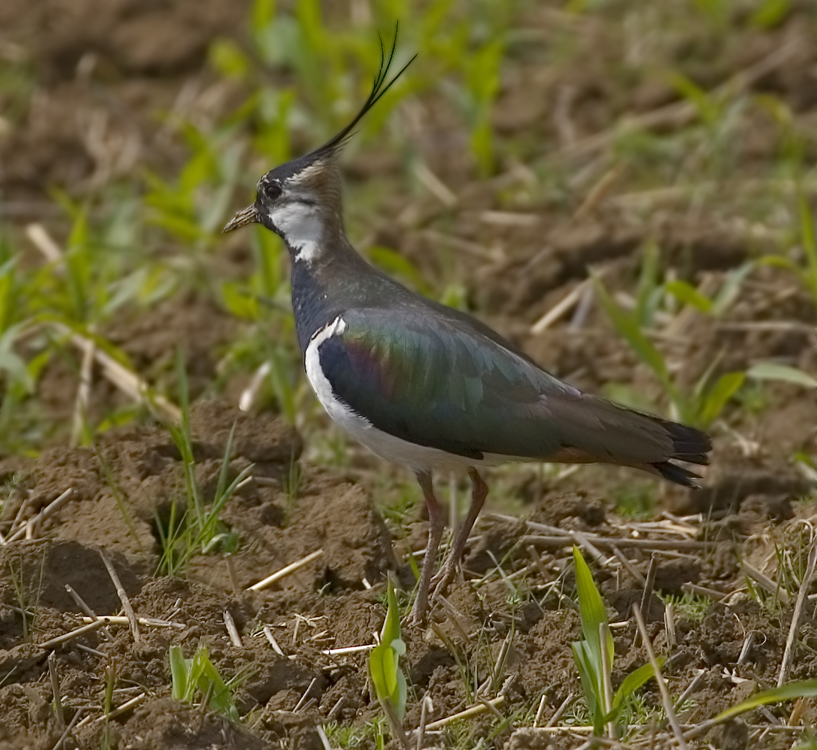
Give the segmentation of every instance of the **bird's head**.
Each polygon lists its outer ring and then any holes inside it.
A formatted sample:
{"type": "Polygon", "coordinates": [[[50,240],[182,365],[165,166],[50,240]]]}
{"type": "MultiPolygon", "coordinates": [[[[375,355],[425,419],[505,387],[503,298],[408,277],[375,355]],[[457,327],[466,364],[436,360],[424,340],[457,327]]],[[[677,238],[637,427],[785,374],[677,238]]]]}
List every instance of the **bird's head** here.
{"type": "Polygon", "coordinates": [[[311,153],[270,170],[258,182],[255,202],[237,213],[224,228],[222,232],[230,232],[248,224],[259,223],[283,238],[294,258],[311,262],[320,253],[329,232],[342,231],[342,212],[340,172],[337,161],[337,154],[353,134],[353,128],[397,80],[416,57],[412,57],[391,79],[387,81],[397,42],[397,25],[392,46],[387,59],[381,40],[381,58],[379,71],[375,77],[369,97],[351,122],[325,144],[311,153]]]}
{"type": "Polygon", "coordinates": [[[237,213],[224,228],[223,232],[229,232],[248,224],[259,223],[283,238],[294,258],[311,262],[325,245],[329,232],[336,233],[342,228],[340,175],[334,151],[322,153],[318,151],[277,167],[263,175],[257,185],[255,202],[237,213]]]}

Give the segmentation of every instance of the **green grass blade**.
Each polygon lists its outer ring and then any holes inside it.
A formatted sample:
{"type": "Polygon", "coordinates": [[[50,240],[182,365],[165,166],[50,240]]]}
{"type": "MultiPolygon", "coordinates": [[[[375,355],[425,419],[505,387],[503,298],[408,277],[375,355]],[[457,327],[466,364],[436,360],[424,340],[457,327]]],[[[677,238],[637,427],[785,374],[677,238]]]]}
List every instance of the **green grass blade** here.
{"type": "Polygon", "coordinates": [[[815,236],[815,229],[813,215],[808,200],[801,187],[798,191],[798,204],[803,250],[806,257],[806,269],[804,275],[807,281],[810,292],[817,303],[817,240],[815,236]]]}
{"type": "Polygon", "coordinates": [[[169,658],[171,674],[172,688],[172,697],[176,700],[186,700],[188,685],[189,668],[187,660],[184,658],[182,648],[177,645],[171,645],[169,649],[169,658]]]}
{"type": "Polygon", "coordinates": [[[712,423],[721,413],[727,402],[737,392],[744,382],[746,373],[740,372],[730,372],[724,374],[719,378],[711,389],[702,397],[699,416],[699,423],[705,427],[712,423]]]}
{"type": "Polygon", "coordinates": [[[197,670],[198,674],[197,684],[200,692],[205,696],[210,690],[209,708],[238,722],[239,716],[233,702],[230,687],[226,684],[216,668],[210,660],[206,647],[202,646],[197,651],[194,660],[198,658],[197,670]]]}
{"type": "Polygon", "coordinates": [[[583,692],[594,729],[594,733],[598,735],[604,734],[605,718],[603,708],[603,676],[600,670],[600,664],[595,663],[591,650],[587,641],[579,641],[571,643],[575,662],[578,669],[583,692]]]}
{"type": "Polygon", "coordinates": [[[715,317],[723,315],[737,298],[743,283],[748,276],[754,269],[755,265],[754,261],[748,261],[734,271],[730,272],[718,292],[714,295],[712,313],[715,317]]]}
{"type": "Polygon", "coordinates": [[[753,379],[762,380],[772,380],[781,381],[804,386],[810,388],[817,388],[817,378],[814,377],[796,368],[790,366],[769,362],[762,362],[754,365],[747,371],[746,376],[753,379]]]}
{"type": "Polygon", "coordinates": [[[781,268],[802,277],[802,269],[791,259],[782,255],[774,255],[768,254],[758,258],[758,264],[772,267],[781,268]]]}
{"type": "Polygon", "coordinates": [[[644,246],[638,282],[636,292],[636,301],[635,318],[640,326],[649,326],[653,324],[655,312],[660,300],[661,289],[658,282],[659,272],[658,264],[659,252],[656,242],[648,239],[644,246]]]}
{"type": "MultiPolygon", "coordinates": [[[[396,599],[396,594],[391,580],[389,580],[387,596],[387,614],[382,633],[382,642],[390,645],[394,642],[399,641],[402,645],[399,614],[399,610],[396,599]]],[[[405,651],[405,647],[403,644],[401,656],[405,651]]]]}
{"type": "Polygon", "coordinates": [[[710,94],[691,80],[680,73],[672,73],[669,77],[669,82],[680,94],[683,98],[693,106],[702,122],[711,125],[717,122],[720,116],[720,109],[710,94]]]}
{"type": "Polygon", "coordinates": [[[749,698],[725,710],[715,717],[715,721],[724,721],[733,717],[767,704],[781,702],[799,698],[806,698],[817,697],[817,679],[813,679],[789,683],[780,687],[760,692],[749,698]]]}
{"type": "Polygon", "coordinates": [[[23,323],[12,326],[0,335],[0,373],[4,372],[8,374],[9,381],[20,385],[27,394],[35,390],[35,380],[28,370],[25,360],[15,353],[14,348],[17,344],[18,332],[23,331],[23,323]]]}
{"type": "Polygon", "coordinates": [[[191,659],[185,659],[181,646],[173,645],[169,649],[169,658],[172,682],[172,695],[174,699],[189,703],[193,702],[197,691],[203,696],[210,694],[208,706],[210,710],[220,713],[235,721],[239,720],[239,714],[234,704],[230,685],[226,684],[210,659],[207,647],[201,644],[191,659]]]}
{"type": "Polygon", "coordinates": [[[708,314],[713,311],[713,302],[696,288],[690,284],[681,280],[674,280],[665,285],[666,291],[674,296],[679,302],[692,307],[701,313],[708,314]]]}
{"type": "MultiPolygon", "coordinates": [[[[589,644],[592,658],[601,672],[602,654],[599,631],[601,625],[608,625],[608,620],[603,600],[593,580],[592,574],[579,549],[574,546],[573,553],[582,628],[585,641],[589,644]]],[[[612,667],[614,648],[612,635],[606,627],[607,650],[610,669],[612,667]]]]}
{"type": "MultiPolygon", "coordinates": [[[[653,667],[651,663],[646,663],[629,674],[616,692],[613,701],[613,709],[610,717],[605,717],[606,720],[614,718],[622,708],[624,703],[628,697],[641,687],[655,675],[653,667]]],[[[659,668],[667,660],[663,657],[658,658],[659,668]]]]}

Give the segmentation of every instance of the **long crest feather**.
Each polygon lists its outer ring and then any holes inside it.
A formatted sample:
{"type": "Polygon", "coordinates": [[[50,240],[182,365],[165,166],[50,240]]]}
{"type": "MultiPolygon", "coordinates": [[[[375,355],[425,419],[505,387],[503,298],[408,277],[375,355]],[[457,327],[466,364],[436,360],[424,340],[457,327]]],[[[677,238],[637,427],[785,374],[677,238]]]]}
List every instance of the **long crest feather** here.
{"type": "Polygon", "coordinates": [[[353,129],[360,121],[377,103],[406,70],[416,58],[416,54],[387,82],[388,74],[392,64],[398,40],[399,22],[396,22],[392,45],[388,57],[386,57],[382,36],[378,35],[380,43],[380,67],[374,78],[370,94],[359,111],[349,123],[326,143],[312,153],[316,156],[334,153],[341,148],[354,134],[353,129]]]}

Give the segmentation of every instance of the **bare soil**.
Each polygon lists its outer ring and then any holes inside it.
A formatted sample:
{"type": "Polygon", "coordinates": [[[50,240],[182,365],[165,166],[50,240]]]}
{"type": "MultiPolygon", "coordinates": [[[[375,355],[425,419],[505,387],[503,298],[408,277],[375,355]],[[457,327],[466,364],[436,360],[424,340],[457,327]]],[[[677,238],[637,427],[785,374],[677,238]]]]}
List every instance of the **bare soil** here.
{"type": "MultiPolygon", "coordinates": [[[[7,460],[0,465],[4,480],[13,470],[19,501],[9,512],[32,518],[64,489],[73,488],[71,499],[37,529],[38,540],[11,542],[0,549],[0,673],[6,676],[0,695],[5,718],[3,740],[11,747],[52,747],[63,731],[52,709],[47,655],[53,652],[67,719],[84,710],[75,735],[79,747],[98,747],[103,725],[100,719],[106,665],[116,665],[117,705],[141,691],[149,698],[111,723],[120,747],[262,747],[317,742],[316,726],[329,720],[362,725],[380,712],[367,693],[366,652],[334,655],[327,650],[369,644],[383,623],[382,578],[389,571],[406,580],[392,549],[394,541],[362,486],[307,471],[298,498],[290,498],[282,483],[301,446],[296,434],[277,418],[247,418],[221,402],[202,402],[192,413],[201,487],[212,487],[228,430],[239,420],[232,470],[236,471],[252,457],[265,457],[222,517],[241,536],[241,550],[228,561],[218,554],[197,557],[186,578],[157,575],[157,521],[181,496],[181,464],[163,429],[145,428],[105,438],[98,449],[134,514],[127,524],[92,449],[53,449],[37,459],[7,460]],[[236,697],[240,711],[251,715],[245,728],[171,700],[167,648],[176,642],[189,651],[204,642],[221,674],[245,677],[236,697]],[[100,555],[106,549],[137,615],[166,623],[142,626],[138,642],[126,626],[111,626],[51,647],[39,645],[81,626],[81,610],[65,588],[69,584],[98,616],[119,614],[122,605],[100,555]],[[323,555],[271,589],[255,594],[246,588],[269,573],[320,549],[323,555]],[[224,625],[225,612],[235,621],[242,645],[232,644],[224,625]],[[277,655],[261,631],[267,625],[284,654],[277,655]]],[[[522,543],[522,524],[487,518],[466,561],[467,574],[477,580],[501,559],[507,575],[527,568],[523,579],[538,596],[517,605],[501,577],[486,575],[482,584],[459,582],[434,615],[434,631],[408,630],[406,668],[412,688],[406,723],[419,723],[422,697],[432,697],[431,721],[462,710],[472,700],[468,693],[486,680],[505,697],[507,711],[527,710],[544,696],[546,716],[579,688],[569,643],[580,636],[577,612],[554,595],[541,595],[568,565],[563,551],[522,543]],[[507,649],[499,675],[493,675],[502,645],[507,649]]],[[[701,672],[685,722],[705,719],[747,694],[746,684],[772,684],[779,670],[790,617],[788,609],[764,608],[740,592],[711,605],[699,622],[676,614],[674,655],[668,673],[674,686],[688,685],[701,672]],[[757,634],[746,651],[747,634],[757,634]]],[[[655,551],[655,593],[680,595],[688,582],[724,593],[740,587],[739,556],[764,557],[770,545],[747,541],[754,530],[783,540],[792,522],[774,522],[780,503],[764,506],[757,491],[738,513],[701,527],[695,538],[712,540],[705,552],[655,551]]],[[[624,571],[600,569],[598,578],[603,594],[624,627],[616,630],[616,682],[645,660],[629,610],[643,597],[643,584],[624,571]]],[[[618,536],[621,523],[594,497],[568,494],[545,497],[531,512],[531,521],[580,532],[618,536]]],[[[791,677],[808,678],[817,667],[809,651],[817,644],[817,623],[809,610],[800,624],[802,644],[791,677]]],[[[667,648],[663,601],[653,594],[647,609],[649,628],[657,649],[667,648]]],[[[632,566],[645,577],[650,554],[627,550],[632,566]]],[[[485,727],[478,721],[467,728],[476,740],[485,727]]],[[[525,747],[524,731],[507,746],[525,747]]],[[[782,519],[793,514],[789,501],[782,519]]]]}
{"type": "MultiPolygon", "coordinates": [[[[112,745],[124,749],[239,748],[322,748],[318,728],[328,722],[361,729],[381,714],[367,686],[367,651],[332,654],[331,649],[372,644],[382,625],[384,581],[389,573],[408,590],[413,583],[404,540],[384,518],[368,483],[301,463],[302,439],[280,416],[246,414],[204,392],[216,374],[218,351],[240,326],[212,300],[187,296],[104,332],[128,353],[137,369],[162,370],[171,381],[176,347],[181,341],[190,371],[196,476],[206,504],[213,499],[229,433],[235,425],[231,476],[253,463],[252,476],[228,503],[221,519],[241,540],[236,554],[199,554],[182,576],[161,576],[159,526],[186,503],[182,460],[165,427],[147,424],[109,430],[93,449],[56,444],[35,457],[0,456],[0,482],[9,487],[0,531],[30,519],[29,536],[0,545],[0,747],[51,749],[80,711],[67,747],[98,748],[107,730],[112,745]],[[243,724],[171,699],[168,647],[180,643],[188,656],[202,642],[223,676],[243,675],[236,698],[243,724]],[[136,614],[148,620],[136,635],[120,623],[47,646],[48,641],[83,626],[82,611],[65,587],[69,585],[97,616],[118,615],[123,606],[100,553],[107,553],[136,614]],[[143,701],[106,722],[103,716],[106,668],[115,673],[114,708],[142,694],[143,701]],[[268,589],[253,593],[248,586],[320,549],[321,555],[268,589]],[[53,710],[50,656],[63,699],[63,720],[53,710]],[[241,645],[230,641],[224,615],[234,619],[241,645]],[[69,489],[72,494],[44,518],[41,512],[69,489]],[[284,653],[275,653],[264,627],[284,653]]],[[[610,500],[632,475],[588,468],[558,483],[527,473],[512,480],[528,521],[564,532],[679,542],[677,547],[620,547],[628,562],[598,567],[598,580],[617,626],[615,684],[646,659],[631,614],[652,564],[655,583],[644,608],[656,650],[674,653],[665,670],[675,697],[694,683],[679,714],[685,725],[700,722],[778,678],[794,602],[760,604],[746,594],[742,561],[768,570],[778,549],[795,550],[802,520],[813,520],[813,504],[803,501],[811,486],[788,463],[794,451],[817,453],[817,401],[793,385],[768,388],[771,409],[730,419],[752,447],[720,435],[704,491],[661,490],[662,524],[693,513],[688,534],[651,529],[615,515],[610,500]],[[664,597],[688,592],[690,584],[719,593],[699,616],[676,606],[671,642],[664,597]]],[[[0,188],[17,223],[45,219],[47,188],[57,185],[83,191],[151,164],[170,172],[184,153],[156,127],[151,114],[173,106],[185,84],[203,92],[210,81],[203,61],[215,35],[238,34],[246,9],[231,2],[82,2],[46,4],[7,0],[0,9],[0,29],[21,48],[42,85],[30,109],[0,141],[0,188]],[[94,143],[86,135],[92,118],[103,124],[94,143]]],[[[653,393],[657,384],[594,308],[579,327],[565,322],[536,334],[530,326],[586,277],[588,265],[603,264],[611,288],[632,288],[645,239],[657,238],[680,279],[716,281],[758,249],[723,226],[662,212],[638,221],[611,205],[572,225],[573,209],[531,208],[529,220],[496,226],[479,218],[492,204],[493,185],[466,184],[462,164],[439,169],[463,197],[446,221],[446,233],[479,246],[479,262],[464,257],[461,274],[473,307],[549,369],[592,391],[616,380],[653,393]]],[[[480,521],[465,563],[466,575],[433,614],[434,629],[405,631],[410,692],[405,726],[417,726],[425,697],[431,698],[428,722],[454,714],[484,695],[504,697],[501,713],[515,718],[491,745],[516,750],[577,747],[581,738],[526,729],[539,708],[541,727],[568,697],[580,691],[570,643],[581,636],[565,541],[541,541],[559,534],[491,516],[480,521]],[[534,595],[516,598],[514,582],[534,595]]],[[[742,301],[718,324],[702,316],[688,319],[669,343],[679,382],[692,385],[715,360],[723,372],[775,357],[817,373],[817,309],[779,268],[754,274],[742,301]],[[755,321],[796,322],[776,330],[728,325],[755,321]]],[[[619,52],[613,45],[590,67],[549,80],[522,66],[497,107],[497,129],[509,138],[538,127],[537,138],[561,137],[543,111],[559,86],[571,87],[577,140],[603,130],[623,112],[646,111],[672,100],[672,90],[640,88],[625,103],[604,85],[604,59],[619,52]]],[[[802,39],[799,53],[754,84],[756,92],[775,91],[797,112],[817,115],[813,17],[796,9],[775,30],[752,31],[699,75],[700,83],[723,81],[785,41],[802,39]]],[[[374,241],[399,247],[429,278],[436,274],[434,240],[421,227],[382,222],[374,241]]],[[[70,419],[77,385],[76,368],[55,366],[44,375],[38,397],[57,424],[70,419]]],[[[791,679],[817,676],[817,621],[810,605],[802,617],[791,679]]],[[[718,747],[746,748],[750,730],[739,721],[697,739],[718,747]]],[[[464,746],[474,746],[492,719],[477,717],[459,726],[464,746]]],[[[235,92],[226,90],[197,105],[202,117],[227,109],[235,92]]],[[[101,413],[120,397],[99,380],[90,406],[101,413]]],[[[351,178],[384,170],[376,155],[352,164],[351,178]]],[[[775,145],[755,137],[746,158],[768,159],[775,145]]],[[[408,542],[422,548],[426,525],[418,509],[408,542]]],[[[792,739],[778,733],[764,738],[762,747],[789,747],[792,739]]],[[[648,705],[660,705],[655,686],[646,687],[648,705]]],[[[813,722],[817,708],[808,701],[802,719],[813,722]]],[[[431,203],[418,210],[428,218],[437,210],[431,203]]],[[[371,734],[359,746],[375,747],[371,734]]]]}

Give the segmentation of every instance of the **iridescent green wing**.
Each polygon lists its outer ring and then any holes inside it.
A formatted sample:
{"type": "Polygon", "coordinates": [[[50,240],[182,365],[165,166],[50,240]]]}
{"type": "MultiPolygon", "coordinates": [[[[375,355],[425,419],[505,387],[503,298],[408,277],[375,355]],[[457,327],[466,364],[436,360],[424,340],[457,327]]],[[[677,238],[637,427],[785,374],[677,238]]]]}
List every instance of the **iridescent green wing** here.
{"type": "Polygon", "coordinates": [[[494,333],[452,313],[440,318],[408,307],[394,310],[368,309],[348,311],[341,316],[344,324],[319,347],[320,366],[336,397],[370,421],[375,428],[413,443],[476,459],[488,453],[520,457],[542,457],[559,450],[560,443],[556,428],[550,423],[547,405],[548,395],[576,394],[516,351],[494,333]]]}

